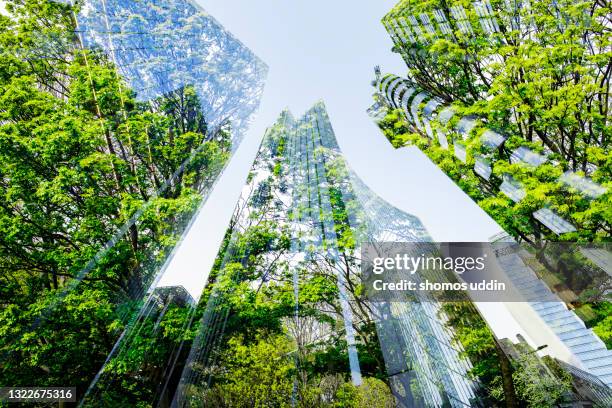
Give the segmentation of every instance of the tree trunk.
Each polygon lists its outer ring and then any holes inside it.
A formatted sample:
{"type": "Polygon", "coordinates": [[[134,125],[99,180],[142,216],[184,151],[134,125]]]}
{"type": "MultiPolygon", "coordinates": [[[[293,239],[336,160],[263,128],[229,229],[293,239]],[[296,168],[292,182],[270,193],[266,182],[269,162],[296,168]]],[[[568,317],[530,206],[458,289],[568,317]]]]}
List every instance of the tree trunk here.
{"type": "Polygon", "coordinates": [[[513,369],[510,361],[499,344],[498,339],[494,336],[495,345],[499,357],[500,365],[502,376],[502,384],[504,392],[504,397],[506,404],[506,408],[519,408],[519,404],[514,387],[512,375],[513,369]]]}

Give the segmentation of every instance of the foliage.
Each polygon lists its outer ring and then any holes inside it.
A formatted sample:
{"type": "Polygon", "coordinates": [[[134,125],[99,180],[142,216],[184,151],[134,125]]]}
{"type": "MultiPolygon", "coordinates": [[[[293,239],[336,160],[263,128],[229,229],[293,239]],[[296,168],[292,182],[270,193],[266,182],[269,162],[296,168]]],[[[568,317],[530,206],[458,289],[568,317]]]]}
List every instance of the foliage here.
{"type": "MultiPolygon", "coordinates": [[[[483,156],[479,142],[477,137],[472,138],[474,145],[468,145],[468,158],[466,164],[457,158],[452,147],[444,148],[424,135],[408,132],[399,135],[388,129],[390,125],[383,125],[384,135],[396,146],[414,145],[419,148],[465,192],[483,208],[504,230],[520,240],[538,244],[544,240],[582,242],[605,241],[609,239],[609,230],[612,220],[610,210],[610,196],[609,192],[594,200],[587,199],[579,193],[571,192],[557,180],[563,171],[557,166],[548,163],[535,168],[519,163],[509,164],[508,159],[512,148],[509,143],[498,153],[499,159],[492,164],[492,176],[490,180],[484,180],[474,170],[475,158],[483,156]],[[558,236],[542,226],[533,217],[532,213],[541,208],[546,202],[561,216],[570,220],[579,231],[558,236]],[[504,175],[509,175],[522,184],[527,192],[525,198],[516,204],[498,190],[504,175]]],[[[384,123],[398,121],[406,123],[398,111],[393,111],[384,119],[384,123]]],[[[599,179],[600,182],[609,179],[599,179]]],[[[513,141],[509,139],[506,143],[513,141]]]]}
{"type": "Polygon", "coordinates": [[[448,319],[446,323],[453,331],[453,340],[461,346],[464,354],[472,364],[470,374],[481,381],[486,393],[483,397],[491,399],[490,404],[502,404],[504,400],[504,391],[502,387],[502,369],[500,363],[500,357],[493,334],[484,320],[472,304],[464,302],[444,303],[441,310],[448,319]]]}
{"type": "Polygon", "coordinates": [[[565,371],[550,357],[539,358],[532,349],[522,343],[516,344],[517,358],[513,357],[510,367],[504,368],[503,360],[507,358],[499,345],[497,340],[480,315],[473,304],[465,302],[444,303],[442,310],[446,320],[446,324],[453,328],[453,340],[460,345],[466,357],[470,360],[472,367],[470,374],[478,378],[484,386],[485,394],[478,396],[486,406],[502,406],[507,403],[509,389],[503,387],[503,377],[508,375],[511,380],[514,399],[520,406],[537,407],[555,407],[567,401],[572,392],[572,376],[565,371]]]}
{"type": "Polygon", "coordinates": [[[587,163],[597,164],[589,151],[604,153],[610,141],[610,124],[608,118],[608,106],[610,70],[610,29],[609,24],[610,4],[603,2],[538,1],[511,11],[503,1],[491,1],[493,16],[501,29],[491,33],[484,30],[482,20],[471,3],[465,0],[419,2],[412,0],[403,0],[382,21],[389,24],[399,18],[424,13],[432,15],[434,8],[443,13],[449,22],[454,36],[425,34],[425,40],[397,44],[397,48],[407,64],[411,78],[423,89],[447,102],[458,101],[462,106],[472,106],[472,112],[489,120],[493,128],[504,129],[530,142],[537,139],[551,151],[557,154],[575,170],[588,171],[587,163]],[[463,6],[472,33],[468,34],[461,30],[451,12],[452,6],[463,6]]]}
{"type": "Polygon", "coordinates": [[[297,378],[293,356],[295,345],[283,334],[267,335],[259,333],[253,342],[246,342],[241,336],[230,339],[219,366],[220,373],[210,388],[200,393],[192,390],[191,401],[204,406],[227,407],[290,407],[294,399],[299,407],[343,407],[366,408],[374,405],[382,407],[393,407],[395,402],[388,388],[382,381],[372,378],[365,378],[363,385],[356,387],[339,375],[325,375],[300,379],[299,393],[294,394],[294,382],[297,378]]]}
{"type": "Polygon", "coordinates": [[[589,322],[592,326],[593,330],[602,340],[606,345],[608,349],[612,349],[612,303],[608,302],[602,302],[594,306],[596,313],[596,318],[589,322]]]}
{"type": "Polygon", "coordinates": [[[523,3],[515,10],[508,9],[513,3],[491,0],[492,16],[500,28],[492,33],[485,31],[483,21],[472,3],[464,0],[422,2],[402,0],[382,21],[389,28],[409,15],[428,15],[433,22],[433,10],[443,13],[449,23],[453,36],[426,33],[414,42],[399,41],[394,48],[406,61],[410,80],[434,97],[455,107],[458,113],[447,125],[440,128],[450,139],[461,140],[451,129],[460,117],[474,115],[482,123],[467,136],[467,164],[454,157],[453,148],[445,149],[424,135],[417,141],[399,111],[391,111],[380,124],[387,138],[397,147],[407,144],[417,145],[508,232],[519,239],[538,243],[544,240],[577,241],[581,242],[608,241],[612,230],[611,196],[609,192],[593,201],[558,182],[558,177],[568,169],[588,176],[609,190],[612,158],[609,149],[611,130],[609,110],[610,74],[612,67],[608,2],[539,1],[532,4],[523,3]],[[578,231],[558,237],[534,219],[531,213],[547,205],[576,226],[578,231]],[[510,153],[520,145],[549,155],[549,163],[535,168],[525,164],[509,164],[510,153]],[[504,174],[510,175],[525,186],[528,195],[520,203],[514,203],[498,191],[504,174]],[[502,133],[508,138],[499,150],[491,151],[479,139],[485,127],[502,133]],[[473,170],[476,156],[494,162],[491,180],[481,179],[473,170]],[[469,35],[461,29],[450,7],[464,7],[467,19],[461,24],[468,24],[472,29],[469,35]]]}
{"type": "Polygon", "coordinates": [[[564,402],[571,389],[571,377],[567,374],[561,378],[551,375],[537,357],[531,354],[525,354],[520,356],[517,362],[518,369],[514,372],[513,377],[517,393],[529,406],[546,408],[547,407],[553,408],[564,402]]]}
{"type": "Polygon", "coordinates": [[[6,6],[11,16],[0,15],[0,284],[0,357],[0,383],[16,385],[48,385],[69,384],[77,386],[80,396],[102,365],[125,324],[139,306],[145,291],[177,240],[206,192],[225,164],[230,153],[229,129],[208,130],[194,90],[187,86],[148,104],[140,103],[105,54],[81,48],[75,35],[72,8],[64,3],[40,0],[9,0],[6,6]],[[174,173],[184,164],[184,170],[174,173]]]}
{"type": "Polygon", "coordinates": [[[227,407],[250,407],[289,406],[292,397],[294,364],[290,356],[292,345],[287,339],[279,335],[266,338],[259,334],[252,344],[246,344],[241,337],[230,338],[220,366],[224,368],[210,389],[204,392],[202,404],[206,406],[227,407]]]}
{"type": "Polygon", "coordinates": [[[300,407],[368,406],[377,401],[388,407],[393,400],[387,385],[377,378],[386,379],[383,359],[366,301],[358,286],[355,240],[349,214],[353,204],[347,192],[347,168],[331,149],[319,148],[314,153],[314,159],[322,161],[325,174],[317,175],[327,181],[331,212],[315,211],[307,203],[290,207],[287,203],[288,197],[315,197],[322,192],[310,189],[310,184],[294,180],[301,174],[290,170],[296,164],[288,153],[294,148],[286,123],[290,116],[287,112],[268,130],[248,178],[248,184],[235,212],[201,303],[214,299],[220,299],[211,310],[211,322],[224,320],[222,325],[214,323],[204,329],[206,343],[215,345],[214,359],[204,355],[192,364],[195,379],[188,389],[189,398],[197,404],[220,406],[290,406],[293,398],[300,407]],[[353,325],[357,334],[359,361],[365,385],[356,387],[347,381],[349,370],[348,350],[339,299],[338,276],[341,272],[348,280],[347,289],[355,317],[353,325]],[[320,234],[321,224],[318,217],[330,222],[334,229],[336,239],[327,237],[321,245],[340,252],[340,261],[324,255],[328,252],[299,242],[309,240],[309,233],[320,234]]]}

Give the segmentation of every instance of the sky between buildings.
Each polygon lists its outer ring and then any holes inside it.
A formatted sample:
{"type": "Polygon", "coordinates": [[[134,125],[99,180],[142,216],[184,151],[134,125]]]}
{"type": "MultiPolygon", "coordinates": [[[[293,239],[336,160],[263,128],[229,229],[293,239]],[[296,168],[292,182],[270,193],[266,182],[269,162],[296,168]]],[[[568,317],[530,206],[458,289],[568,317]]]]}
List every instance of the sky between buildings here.
{"type": "MultiPolygon", "coordinates": [[[[406,69],[399,55],[391,52],[392,42],[379,20],[394,6],[396,0],[196,0],[202,7],[268,64],[270,70],[260,109],[244,140],[169,263],[159,285],[183,285],[195,298],[199,298],[266,128],[273,124],[284,107],[289,107],[297,118],[319,99],[324,100],[340,146],[349,164],[370,188],[394,206],[419,217],[436,241],[481,242],[500,232],[500,227],[474,203],[421,152],[415,148],[393,149],[365,111],[372,103],[373,65],[380,64],[384,72],[405,73],[406,69]]],[[[498,337],[513,337],[518,333],[526,335],[502,304],[488,303],[477,305],[498,337]]]]}
{"type": "Polygon", "coordinates": [[[500,231],[499,227],[423,154],[415,148],[393,149],[365,111],[373,102],[371,84],[374,65],[380,64],[384,72],[405,73],[406,69],[399,55],[391,52],[392,43],[379,20],[395,5],[395,0],[197,0],[199,4],[269,65],[270,70],[259,112],[240,147],[170,263],[159,285],[182,284],[196,297],[200,295],[266,127],[274,123],[283,108],[288,107],[297,118],[319,99],[324,99],[340,146],[349,164],[371,189],[397,207],[420,218],[436,241],[484,241],[500,231]]]}
{"type": "MultiPolygon", "coordinates": [[[[340,146],[349,164],[371,189],[397,207],[420,218],[434,239],[440,241],[484,241],[500,231],[499,227],[419,151],[413,148],[393,149],[365,111],[373,102],[371,84],[374,65],[380,64],[384,71],[404,75],[405,67],[399,55],[391,52],[392,42],[379,20],[395,5],[396,0],[192,0],[200,5],[264,61],[270,69],[259,111],[240,147],[176,253],[162,282],[177,278],[197,297],[213,261],[266,128],[274,123],[282,110],[287,106],[297,118],[320,99],[324,100],[340,146]]],[[[5,1],[0,0],[0,12],[4,13],[5,1]]]]}
{"type": "MultiPolygon", "coordinates": [[[[365,112],[372,103],[373,66],[379,64],[384,71],[404,75],[405,67],[399,55],[391,52],[392,43],[379,20],[395,5],[397,0],[194,0],[267,63],[270,69],[260,109],[237,152],[170,260],[158,286],[183,285],[195,298],[199,298],[266,128],[272,125],[284,107],[288,107],[297,118],[321,98],[325,103],[340,146],[349,164],[368,186],[380,196],[398,208],[419,217],[433,238],[438,241],[485,241],[502,230],[423,154],[416,148],[393,149],[365,112]]],[[[519,331],[508,319],[507,312],[498,305],[487,304],[487,314],[499,315],[498,324],[510,335],[519,331]]],[[[4,1],[0,0],[0,12],[4,11],[4,1]]]]}

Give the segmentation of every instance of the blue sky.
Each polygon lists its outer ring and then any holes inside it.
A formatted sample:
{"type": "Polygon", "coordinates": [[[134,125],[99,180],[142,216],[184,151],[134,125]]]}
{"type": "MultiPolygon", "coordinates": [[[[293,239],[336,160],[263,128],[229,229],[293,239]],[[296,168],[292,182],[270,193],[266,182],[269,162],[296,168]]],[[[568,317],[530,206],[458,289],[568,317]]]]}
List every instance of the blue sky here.
{"type": "MultiPolygon", "coordinates": [[[[379,20],[396,4],[397,0],[308,0],[197,0],[201,5],[222,24],[269,65],[270,70],[260,110],[235,161],[241,161],[243,166],[235,175],[243,181],[265,128],[273,123],[284,107],[289,107],[296,117],[300,115],[319,99],[323,99],[327,106],[336,135],[350,165],[370,187],[391,203],[421,218],[435,239],[450,240],[483,241],[500,230],[496,225],[417,149],[394,150],[364,111],[372,104],[372,92],[373,66],[380,63],[384,71],[404,75],[406,68],[399,55],[391,52],[392,43],[379,20]]],[[[239,182],[236,186],[224,183],[222,187],[238,191],[243,182],[239,182]]]]}
{"type": "MultiPolygon", "coordinates": [[[[372,104],[373,66],[380,63],[384,71],[404,74],[405,66],[399,56],[391,52],[392,43],[379,20],[396,4],[394,0],[196,0],[215,18],[269,65],[270,70],[259,112],[241,145],[170,262],[160,285],[183,285],[197,298],[201,293],[266,127],[272,125],[284,107],[289,107],[298,117],[320,98],[325,101],[340,146],[349,164],[371,189],[396,207],[419,217],[436,241],[485,241],[502,230],[447,177],[417,149],[393,149],[364,111],[372,104]]],[[[499,337],[512,337],[522,331],[502,304],[486,303],[478,307],[499,337]]]]}
{"type": "Polygon", "coordinates": [[[392,43],[379,20],[396,2],[389,0],[368,1],[340,0],[198,0],[199,4],[270,66],[270,70],[259,112],[240,147],[176,253],[161,284],[182,283],[196,293],[203,286],[266,127],[273,123],[283,108],[288,107],[298,117],[320,98],[325,102],[339,143],[351,167],[375,192],[395,206],[420,218],[434,239],[441,241],[485,241],[501,229],[416,148],[394,150],[365,112],[372,103],[373,66],[380,63],[384,71],[404,74],[405,66],[399,56],[391,52],[392,43]]]}

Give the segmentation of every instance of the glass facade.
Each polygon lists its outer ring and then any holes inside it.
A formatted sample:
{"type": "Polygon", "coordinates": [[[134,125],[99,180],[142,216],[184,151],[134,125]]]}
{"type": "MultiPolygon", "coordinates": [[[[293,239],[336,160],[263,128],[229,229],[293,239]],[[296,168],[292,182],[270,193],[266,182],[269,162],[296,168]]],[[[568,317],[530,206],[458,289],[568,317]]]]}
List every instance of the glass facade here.
{"type": "MultiPolygon", "coordinates": [[[[419,87],[410,81],[391,74],[382,75],[377,70],[377,77],[373,84],[376,91],[375,97],[379,104],[385,105],[390,109],[400,109],[408,123],[417,132],[432,139],[435,130],[438,142],[442,148],[447,148],[451,140],[455,140],[453,144],[456,158],[466,164],[470,158],[467,145],[477,138],[481,144],[487,148],[486,154],[473,157],[476,173],[483,177],[486,181],[490,180],[491,175],[482,164],[484,159],[492,165],[498,157],[494,154],[505,145],[506,137],[491,129],[484,127],[478,118],[470,116],[462,117],[454,123],[455,111],[452,106],[440,102],[426,93],[417,91],[419,87]]],[[[578,190],[582,194],[591,199],[601,196],[604,192],[605,188],[585,177],[566,172],[559,177],[558,182],[578,190]]],[[[506,160],[510,163],[520,162],[537,168],[547,162],[546,156],[535,152],[528,148],[521,146],[512,151],[506,160]]],[[[540,216],[540,214],[547,214],[548,209],[542,208],[543,212],[535,212],[534,217],[546,227],[556,234],[560,234],[575,231],[570,222],[556,215],[554,223],[544,221],[553,218],[540,216]],[[555,226],[562,224],[566,226],[560,229],[555,226]]],[[[520,202],[525,197],[526,192],[519,182],[502,175],[499,190],[516,203],[520,202]]]]}
{"type": "Polygon", "coordinates": [[[267,66],[245,46],[192,0],[135,0],[84,0],[77,18],[82,45],[91,49],[100,49],[109,56],[141,101],[150,101],[187,86],[193,86],[197,92],[205,119],[211,128],[229,123],[232,129],[233,143],[236,148],[254,112],[258,107],[267,73],[267,66]]]}
{"type": "Polygon", "coordinates": [[[528,148],[521,146],[512,152],[511,157],[511,161],[520,161],[527,164],[537,167],[545,163],[547,159],[546,157],[535,152],[534,152],[528,148]]]}
{"type": "MultiPolygon", "coordinates": [[[[608,386],[612,386],[612,350],[607,349],[606,345],[594,334],[576,314],[565,305],[557,295],[553,293],[544,281],[539,278],[530,266],[526,264],[520,256],[515,253],[500,258],[500,264],[507,275],[521,291],[530,306],[544,323],[563,343],[571,353],[572,361],[565,361],[566,365],[572,365],[589,373],[608,386]]],[[[564,228],[564,224],[555,225],[560,221],[549,211],[540,211],[544,222],[551,224],[551,228],[564,228]]]]}
{"type": "Polygon", "coordinates": [[[574,172],[570,171],[566,171],[561,177],[560,179],[563,183],[572,188],[577,190],[583,194],[589,197],[594,199],[599,197],[606,193],[606,189],[597,183],[586,177],[578,175],[574,172]]]}
{"type": "MultiPolygon", "coordinates": [[[[400,406],[411,407],[476,406],[475,397],[479,384],[468,375],[470,364],[461,354],[461,349],[453,342],[439,305],[434,299],[429,298],[416,302],[372,302],[367,317],[355,315],[354,285],[359,281],[359,263],[346,264],[347,251],[356,256],[360,242],[392,241],[427,242],[432,240],[418,219],[391,206],[375,194],[345,164],[324,105],[320,101],[298,120],[288,112],[283,112],[276,124],[268,130],[251,171],[250,181],[240,199],[232,229],[227,234],[232,237],[225,254],[232,252],[234,237],[249,229],[255,212],[258,219],[276,220],[291,237],[290,252],[285,256],[295,288],[296,310],[300,309],[300,283],[313,278],[309,271],[322,262],[334,273],[337,293],[338,321],[346,347],[348,367],[353,384],[361,384],[363,376],[359,352],[360,342],[355,330],[361,319],[372,319],[375,323],[389,383],[400,406]],[[258,212],[266,197],[273,197],[271,206],[262,213],[258,212]],[[352,244],[346,244],[347,235],[356,241],[352,244]],[[341,208],[346,218],[338,216],[341,208]]],[[[220,340],[225,316],[218,307],[224,291],[216,286],[209,302],[175,399],[177,406],[190,406],[194,400],[194,390],[210,382],[210,373],[205,367],[212,365],[211,351],[220,340]]]]}
{"type": "MultiPolygon", "coordinates": [[[[74,16],[79,47],[100,54],[113,63],[126,86],[133,91],[138,102],[150,105],[152,111],[163,110],[166,105],[184,115],[202,116],[203,126],[196,131],[205,134],[205,140],[213,139],[227,144],[227,158],[204,178],[199,193],[205,200],[232,154],[237,149],[259,105],[268,69],[265,63],[220,24],[193,0],[87,0],[81,1],[63,0],[79,11],[74,16]],[[195,98],[186,92],[187,87],[195,91],[195,98]],[[191,111],[194,105],[198,112],[191,111]]],[[[184,338],[197,311],[197,303],[185,288],[177,286],[157,286],[172,256],[157,254],[156,266],[139,280],[138,289],[123,306],[122,320],[109,342],[114,345],[82,398],[82,406],[98,406],[100,400],[104,406],[135,406],[139,404],[150,404],[154,406],[169,406],[174,395],[191,343],[184,338]],[[184,323],[174,329],[175,339],[169,337],[166,331],[184,317],[184,323]],[[146,360],[133,360],[132,353],[136,350],[146,356],[146,360]]],[[[143,204],[81,273],[84,277],[107,252],[112,250],[129,228],[141,222],[140,218],[151,202],[183,176],[185,169],[190,167],[206,144],[202,143],[195,152],[181,158],[182,163],[171,171],[171,178],[159,181],[158,190],[149,192],[151,199],[143,204]]],[[[181,116],[171,118],[179,123],[193,119],[181,116]]],[[[177,235],[183,234],[190,224],[186,221],[177,235]]],[[[188,217],[197,216],[197,210],[192,210],[188,217]]]]}
{"type": "MultiPolygon", "coordinates": [[[[505,140],[502,135],[485,127],[481,132],[476,129],[477,119],[470,117],[463,117],[453,122],[454,112],[451,106],[436,105],[433,112],[421,105],[430,97],[423,98],[423,92],[411,92],[406,105],[413,107],[409,110],[397,105],[396,100],[406,94],[402,88],[396,87],[389,93],[390,85],[396,81],[398,77],[392,74],[380,75],[377,71],[377,80],[373,82],[376,92],[376,98],[390,109],[400,109],[407,121],[414,131],[429,139],[429,132],[421,129],[421,122],[428,120],[431,127],[437,131],[441,147],[446,148],[452,141],[455,156],[463,163],[468,163],[473,158],[475,173],[482,177],[483,182],[491,182],[493,175],[492,166],[498,157],[491,153],[503,146],[505,140]],[[479,155],[471,158],[465,144],[476,138],[488,148],[489,156],[479,155]],[[420,96],[415,104],[415,94],[420,96]]],[[[538,278],[532,269],[517,257],[509,260],[503,267],[510,278],[520,288],[533,288],[531,307],[569,350],[571,358],[565,355],[566,363],[576,365],[597,377],[608,386],[612,385],[612,353],[592,330],[588,329],[580,318],[562,302],[560,298],[538,278]]],[[[576,231],[576,227],[549,208],[545,206],[532,213],[534,219],[557,235],[576,231]]],[[[586,198],[593,199],[599,193],[603,194],[604,188],[585,177],[566,172],[558,178],[558,182],[576,190],[586,198]]],[[[525,186],[508,174],[502,174],[499,178],[497,190],[516,203],[523,201],[527,193],[525,186]]],[[[520,147],[513,150],[506,160],[510,163],[519,162],[526,166],[537,168],[547,162],[546,156],[535,152],[525,147],[520,147]]],[[[418,86],[406,78],[400,81],[405,85],[405,89],[418,89],[418,86]]]]}

